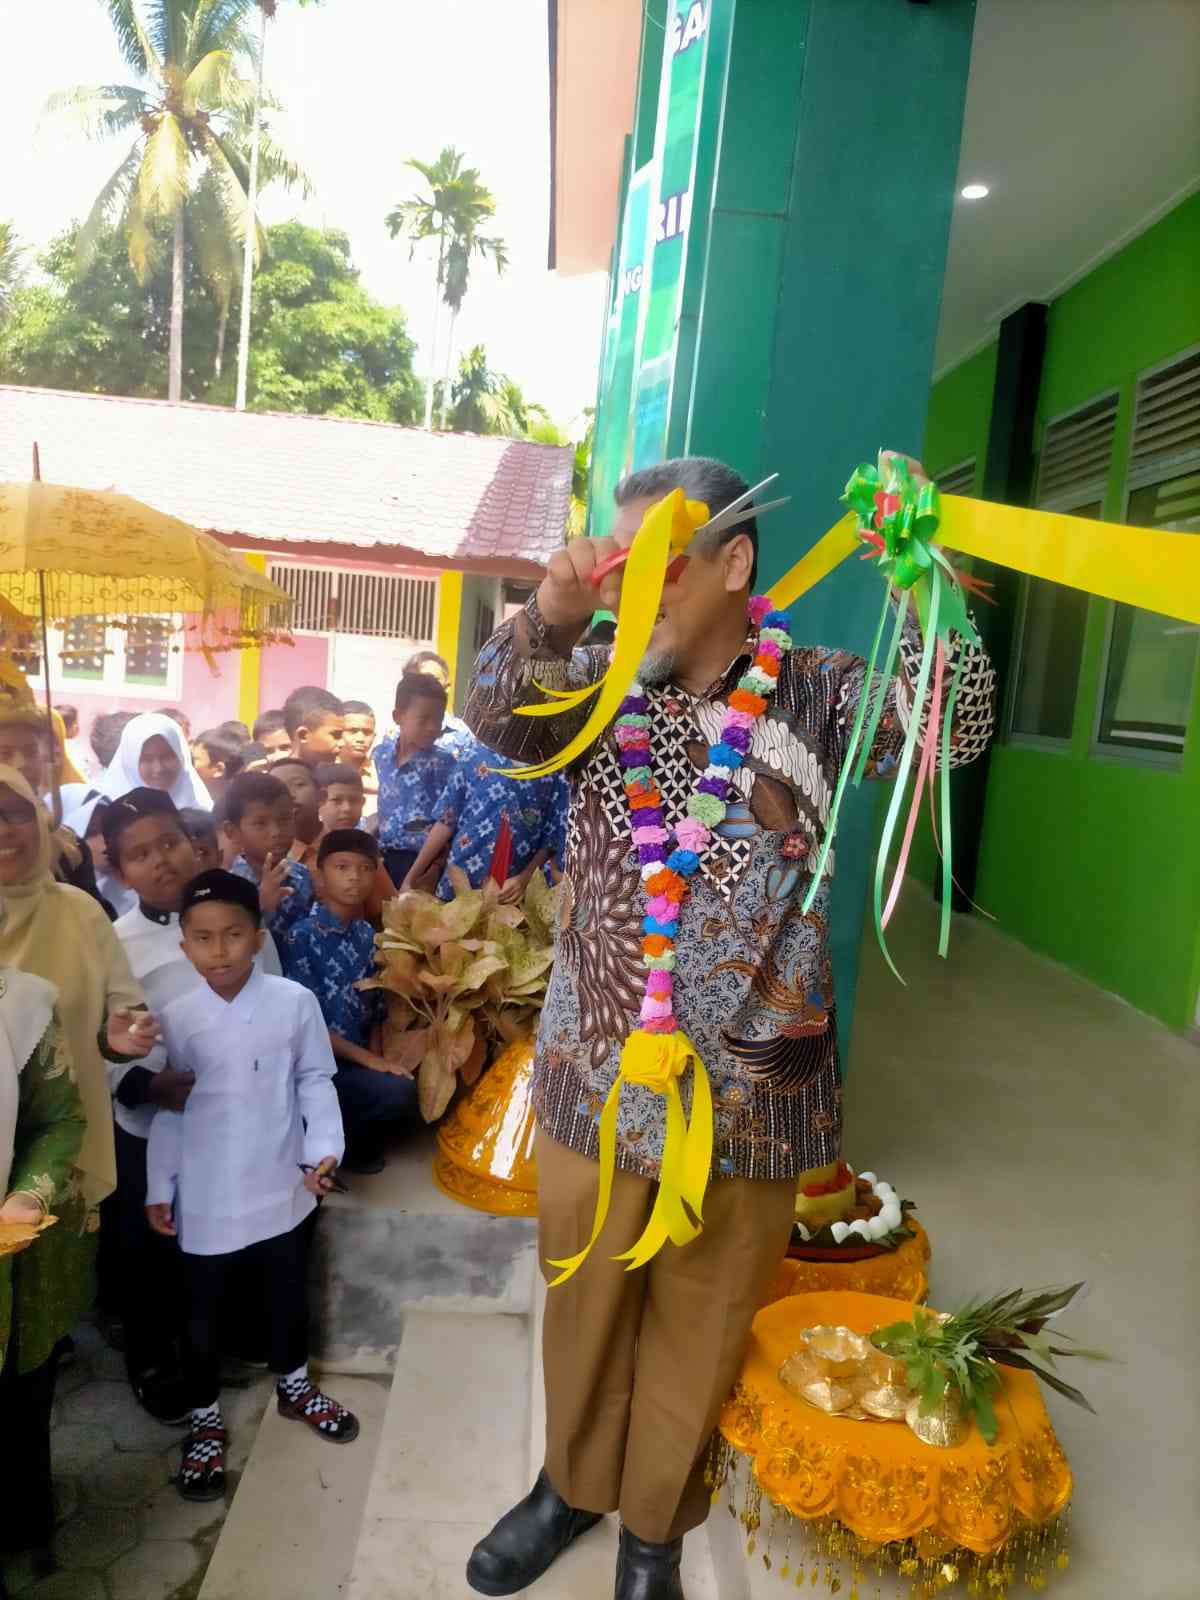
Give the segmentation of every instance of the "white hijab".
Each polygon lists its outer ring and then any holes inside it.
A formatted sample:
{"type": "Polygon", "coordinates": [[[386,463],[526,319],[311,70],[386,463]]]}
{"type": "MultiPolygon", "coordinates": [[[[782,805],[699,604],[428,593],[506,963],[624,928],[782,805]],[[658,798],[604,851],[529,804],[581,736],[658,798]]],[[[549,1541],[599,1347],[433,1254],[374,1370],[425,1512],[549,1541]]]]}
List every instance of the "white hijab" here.
{"type": "Polygon", "coordinates": [[[112,800],[145,785],[138,769],[144,745],[156,736],[164,739],[180,760],[180,772],[168,794],[177,808],[194,807],[211,810],[213,801],[207,789],[195,771],[189,747],[180,727],[173,719],[161,713],[151,712],[135,716],[123,729],[117,751],[97,782],[98,796],[86,801],[63,820],[82,839],[100,798],[112,800]]]}
{"type": "MultiPolygon", "coordinates": [[[[36,976],[6,966],[0,968],[0,1204],[6,1196],[14,1153],[20,1089],[19,1076],[50,1023],[57,994],[54,985],[36,976]]],[[[4,914],[0,903],[0,920],[4,914]]]]}

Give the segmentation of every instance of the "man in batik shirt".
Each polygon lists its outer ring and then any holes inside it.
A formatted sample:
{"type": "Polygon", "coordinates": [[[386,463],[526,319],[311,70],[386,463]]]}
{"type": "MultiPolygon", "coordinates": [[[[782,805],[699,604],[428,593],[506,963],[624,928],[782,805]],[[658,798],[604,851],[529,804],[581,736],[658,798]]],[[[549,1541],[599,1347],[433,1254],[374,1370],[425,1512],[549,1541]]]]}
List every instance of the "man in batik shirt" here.
{"type": "MultiPolygon", "coordinates": [[[[511,1594],[533,1580],[603,1512],[621,1512],[616,1600],[680,1600],[680,1536],[702,1523],[710,1506],[703,1465],[716,1418],[738,1372],[751,1321],[788,1243],[799,1175],[830,1167],[840,1154],[840,1083],[826,879],[807,916],[801,911],[866,678],[860,657],[798,642],[783,661],[775,692],[757,723],[727,811],[684,898],[675,942],[674,1005],[678,1026],[697,1047],[712,1083],[715,1119],[713,1167],[700,1237],[682,1249],[669,1244],[638,1272],[611,1258],[637,1238],[654,1204],[665,1129],[665,1098],[627,1080],[620,1095],[615,1182],[607,1226],[582,1268],[548,1295],[545,1323],[546,1465],[530,1493],[473,1552],[467,1578],[483,1594],[511,1594]]],[[[644,897],[612,728],[570,771],[572,791],[556,958],[540,1026],[535,1067],[540,1256],[559,1262],[582,1250],[589,1238],[597,1190],[598,1120],[638,1014],[645,977],[641,945],[644,897]]],[[[545,719],[512,715],[547,689],[582,687],[604,672],[609,649],[576,646],[597,604],[615,609],[619,577],[593,587],[594,566],[633,539],[648,508],[677,486],[717,514],[746,490],[742,479],[718,462],[690,457],[638,472],[618,486],[614,540],[578,540],[554,556],[536,596],[483,647],[465,715],[482,742],[532,764],[565,745],[589,708],[545,719]]],[[[754,519],[692,543],[681,576],[667,585],[640,679],[649,705],[650,768],[674,828],[718,738],[726,701],[755,654],[748,610],[758,554],[754,519]]],[[[956,764],[978,755],[990,734],[993,675],[984,653],[967,650],[951,743],[956,764]]],[[[881,777],[898,763],[922,638],[914,621],[903,636],[903,674],[892,683],[866,771],[881,777]]]]}

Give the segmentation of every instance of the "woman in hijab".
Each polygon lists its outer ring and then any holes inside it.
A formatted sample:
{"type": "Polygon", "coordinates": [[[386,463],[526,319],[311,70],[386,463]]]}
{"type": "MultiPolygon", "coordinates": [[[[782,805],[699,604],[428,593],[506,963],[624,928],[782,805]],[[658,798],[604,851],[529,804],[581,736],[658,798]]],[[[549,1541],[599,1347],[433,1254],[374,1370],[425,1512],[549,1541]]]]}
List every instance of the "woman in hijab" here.
{"type": "Polygon", "coordinates": [[[88,1304],[89,1275],[71,1274],[76,1263],[68,1251],[47,1256],[55,1230],[21,1245],[3,1236],[17,1226],[40,1223],[45,1214],[60,1216],[59,1229],[76,1224],[68,1192],[87,1126],[62,1025],[55,1009],[56,991],[49,982],[9,967],[0,967],[0,1405],[8,1454],[13,1464],[0,1500],[0,1552],[48,1545],[55,1529],[50,1450],[50,1423],[59,1345],[88,1304]]]}
{"type": "Polygon", "coordinates": [[[192,807],[211,809],[213,800],[195,771],[189,747],[178,723],[163,713],[141,713],[124,726],[115,756],[102,774],[92,795],[65,819],[68,827],[81,838],[87,837],[92,813],[100,799],[114,800],[140,786],[167,792],[177,808],[192,807]]]}
{"type": "Polygon", "coordinates": [[[49,817],[22,776],[14,769],[0,765],[0,894],[7,911],[0,929],[0,967],[13,967],[48,981],[58,989],[58,1004],[86,1118],[86,1129],[63,1204],[56,1207],[61,1220],[30,1254],[29,1274],[44,1270],[49,1280],[90,1283],[95,1260],[99,1202],[115,1189],[116,1177],[111,1097],[99,1039],[105,1030],[111,1060],[143,1057],[153,1040],[140,1039],[132,1009],[144,1006],[142,991],[132,977],[124,951],[99,903],[78,889],[56,882],[50,872],[51,849],[49,817]]]}

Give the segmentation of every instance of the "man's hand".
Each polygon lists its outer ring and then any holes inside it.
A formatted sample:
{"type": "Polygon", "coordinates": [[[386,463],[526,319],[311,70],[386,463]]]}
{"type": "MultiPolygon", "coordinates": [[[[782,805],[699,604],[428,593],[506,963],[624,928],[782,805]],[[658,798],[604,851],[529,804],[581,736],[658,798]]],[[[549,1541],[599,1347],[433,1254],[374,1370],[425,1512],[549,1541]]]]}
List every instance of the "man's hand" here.
{"type": "Polygon", "coordinates": [[[37,1199],[31,1194],[17,1192],[9,1195],[0,1207],[0,1222],[36,1225],[40,1223],[45,1213],[37,1199]]]}
{"type": "Polygon", "coordinates": [[[153,1231],[166,1237],[175,1237],[178,1232],[173,1221],[173,1207],[167,1203],[153,1203],[145,1206],[148,1225],[153,1231]]]}
{"type": "Polygon", "coordinates": [[[611,538],[575,538],[551,556],[547,566],[547,574],[537,592],[538,605],[547,624],[553,628],[584,624],[597,609],[616,610],[619,604],[622,574],[620,570],[610,573],[597,587],[592,584],[591,577],[599,563],[626,547],[611,538]]]}
{"type": "Polygon", "coordinates": [[[283,900],[292,894],[292,890],[285,881],[291,862],[286,854],[277,860],[274,856],[267,856],[259,886],[260,905],[264,918],[269,918],[275,914],[283,900]]]}
{"type": "Polygon", "coordinates": [[[304,1173],[303,1178],[303,1186],[315,1196],[319,1197],[333,1192],[334,1188],[331,1178],[337,1167],[337,1159],[331,1156],[326,1156],[315,1169],[304,1173]]]}
{"type": "Polygon", "coordinates": [[[195,1081],[194,1073],[175,1069],[168,1066],[155,1074],[147,1087],[146,1096],[153,1103],[175,1112],[183,1111],[195,1081]]]}
{"type": "Polygon", "coordinates": [[[148,1011],[123,1008],[110,1013],[106,1022],[106,1037],[109,1048],[116,1054],[133,1058],[141,1058],[148,1054],[161,1036],[157,1020],[148,1011]]]}

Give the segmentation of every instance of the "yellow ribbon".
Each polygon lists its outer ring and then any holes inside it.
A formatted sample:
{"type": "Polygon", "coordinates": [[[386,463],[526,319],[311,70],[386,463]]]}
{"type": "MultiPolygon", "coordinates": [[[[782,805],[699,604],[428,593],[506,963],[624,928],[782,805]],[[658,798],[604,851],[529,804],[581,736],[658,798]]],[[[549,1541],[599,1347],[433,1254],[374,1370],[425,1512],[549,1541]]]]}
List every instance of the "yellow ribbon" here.
{"type": "Polygon", "coordinates": [[[516,707],[516,715],[549,717],[581,704],[594,695],[598,696],[583,727],[559,752],[539,764],[507,771],[510,778],[529,779],[556,773],[588,749],[607,728],[632,683],[649,644],[660,603],[669,558],[683,549],[697,529],[710,519],[707,506],[687,499],[679,488],[648,509],[625,563],[613,653],[603,678],[578,690],[543,691],[552,697],[545,703],[516,707]]]}
{"type": "MultiPolygon", "coordinates": [[[[1195,534],[1139,528],[951,495],[942,496],[939,542],[967,554],[1037,577],[1188,622],[1200,624],[1200,540],[1195,534]]],[[[768,592],[777,608],[784,610],[859,547],[853,513],[839,520],[768,592]]]]}
{"type": "Polygon", "coordinates": [[[608,1216],[615,1174],[617,1113],[622,1082],[640,1084],[666,1097],[666,1129],[656,1201],[644,1231],[632,1247],[612,1259],[628,1262],[627,1272],[643,1266],[669,1241],[680,1247],[689,1243],[701,1233],[702,1208],[711,1165],[714,1132],[711,1086],[700,1054],[684,1033],[656,1034],[639,1029],[630,1034],[623,1048],[619,1072],[603,1107],[599,1128],[599,1190],[591,1235],[584,1249],[570,1258],[547,1263],[560,1270],[550,1288],[567,1281],[583,1264],[603,1230],[608,1216]],[[677,1083],[690,1061],[693,1065],[692,1117],[688,1124],[677,1083]]]}

